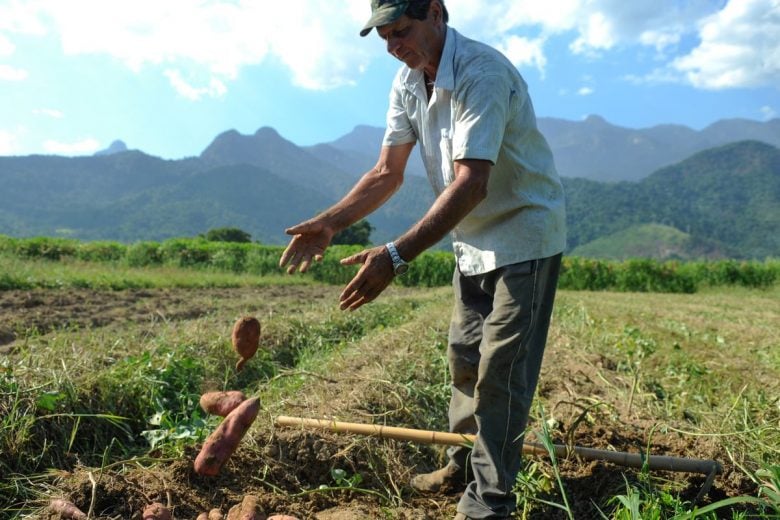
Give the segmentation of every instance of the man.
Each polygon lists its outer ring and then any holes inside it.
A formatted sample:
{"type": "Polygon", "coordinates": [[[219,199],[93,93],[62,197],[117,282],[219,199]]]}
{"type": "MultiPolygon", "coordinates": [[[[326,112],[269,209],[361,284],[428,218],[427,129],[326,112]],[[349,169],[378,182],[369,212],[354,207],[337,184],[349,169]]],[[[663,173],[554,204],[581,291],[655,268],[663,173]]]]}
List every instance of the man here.
{"type": "Polygon", "coordinates": [[[466,38],[447,25],[448,14],[442,0],[371,0],[372,14],[360,36],[375,28],[391,55],[403,62],[391,88],[386,131],[376,167],[367,172],[342,200],[316,217],[286,230],[293,238],[279,261],[289,272],[304,271],[322,256],[334,233],[351,225],[381,206],[401,185],[407,158],[417,142],[437,198],[429,210],[413,227],[388,245],[371,248],[342,260],[342,265],[362,265],[340,295],[340,308],[353,310],[377,298],[396,276],[402,275],[415,257],[450,233],[457,262],[453,279],[455,306],[450,327],[448,356],[453,386],[449,413],[450,431],[477,434],[473,449],[450,448],[448,465],[432,473],[414,477],[413,488],[425,492],[469,483],[458,505],[457,519],[508,518],[514,508],[513,486],[520,467],[523,435],[543,356],[565,237],[564,197],[549,147],[538,130],[526,84],[512,64],[495,49],[466,38]]]}

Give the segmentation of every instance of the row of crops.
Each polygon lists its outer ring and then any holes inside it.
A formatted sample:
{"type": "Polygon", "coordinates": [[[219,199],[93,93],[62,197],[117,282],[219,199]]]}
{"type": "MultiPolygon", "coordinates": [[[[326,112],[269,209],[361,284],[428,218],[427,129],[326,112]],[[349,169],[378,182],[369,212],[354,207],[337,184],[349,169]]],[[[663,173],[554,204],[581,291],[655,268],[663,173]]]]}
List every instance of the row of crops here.
{"type": "MultiPolygon", "coordinates": [[[[109,262],[133,268],[156,266],[173,266],[259,275],[282,274],[278,263],[284,247],[247,243],[214,242],[199,238],[180,238],[157,242],[143,241],[130,244],[108,241],[82,241],[49,237],[15,238],[0,235],[0,254],[12,257],[58,261],[109,262]]],[[[634,259],[623,262],[564,256],[559,287],[563,289],[692,293],[703,287],[736,285],[754,288],[772,287],[780,277],[780,260],[749,261],[727,260],[705,261],[660,261],[649,259],[634,259]]],[[[408,274],[395,280],[405,286],[442,286],[450,283],[455,263],[451,252],[429,251],[415,259],[408,274]]],[[[309,276],[323,283],[343,284],[350,280],[356,268],[340,266],[339,260],[360,250],[362,246],[331,246],[323,260],[312,267],[309,276]]],[[[22,280],[14,280],[12,273],[5,273],[2,289],[25,288],[22,280]]]]}

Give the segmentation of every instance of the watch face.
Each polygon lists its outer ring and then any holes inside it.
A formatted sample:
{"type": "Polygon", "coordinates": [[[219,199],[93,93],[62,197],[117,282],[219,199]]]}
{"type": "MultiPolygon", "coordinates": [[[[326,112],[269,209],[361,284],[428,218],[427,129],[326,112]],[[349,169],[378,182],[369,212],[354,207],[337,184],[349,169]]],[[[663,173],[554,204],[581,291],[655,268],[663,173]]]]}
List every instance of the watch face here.
{"type": "Polygon", "coordinates": [[[396,275],[401,275],[407,272],[409,267],[409,265],[405,263],[404,263],[396,266],[395,265],[394,271],[396,275]]]}

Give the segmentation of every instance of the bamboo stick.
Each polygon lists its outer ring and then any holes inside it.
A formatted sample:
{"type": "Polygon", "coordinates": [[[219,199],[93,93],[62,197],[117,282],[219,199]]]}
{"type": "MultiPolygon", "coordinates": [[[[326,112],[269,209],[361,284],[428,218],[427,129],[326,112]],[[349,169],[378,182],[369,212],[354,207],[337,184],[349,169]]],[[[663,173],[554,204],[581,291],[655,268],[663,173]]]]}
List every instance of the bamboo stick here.
{"type": "MultiPolygon", "coordinates": [[[[370,424],[352,423],[333,420],[280,416],[274,421],[277,427],[298,427],[328,430],[337,433],[349,433],[421,443],[449,445],[462,445],[474,442],[475,435],[432,431],[370,424]]],[[[554,443],[553,447],[556,457],[564,458],[574,454],[585,460],[600,460],[627,467],[642,468],[646,462],[649,470],[660,470],[676,472],[703,473],[712,477],[722,472],[722,467],[717,461],[652,455],[646,456],[640,453],[619,452],[575,446],[570,447],[554,443]]],[[[542,444],[525,442],[521,451],[526,455],[548,455],[548,451],[542,444]]]]}

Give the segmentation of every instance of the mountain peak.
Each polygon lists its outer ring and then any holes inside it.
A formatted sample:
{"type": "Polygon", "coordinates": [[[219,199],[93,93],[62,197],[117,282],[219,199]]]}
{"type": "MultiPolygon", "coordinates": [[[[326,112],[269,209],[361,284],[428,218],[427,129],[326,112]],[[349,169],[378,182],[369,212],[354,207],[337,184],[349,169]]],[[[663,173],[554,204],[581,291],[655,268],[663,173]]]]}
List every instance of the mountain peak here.
{"type": "Polygon", "coordinates": [[[267,139],[271,138],[276,139],[281,138],[281,135],[273,127],[263,126],[256,131],[254,135],[255,138],[260,138],[267,139]]]}
{"type": "Polygon", "coordinates": [[[589,114],[584,120],[584,122],[590,124],[595,125],[612,126],[607,120],[600,116],[595,114],[589,114]]]}
{"type": "Polygon", "coordinates": [[[121,140],[114,140],[109,146],[108,148],[98,151],[93,154],[96,156],[102,156],[111,155],[123,152],[128,151],[126,144],[121,140]]]}

